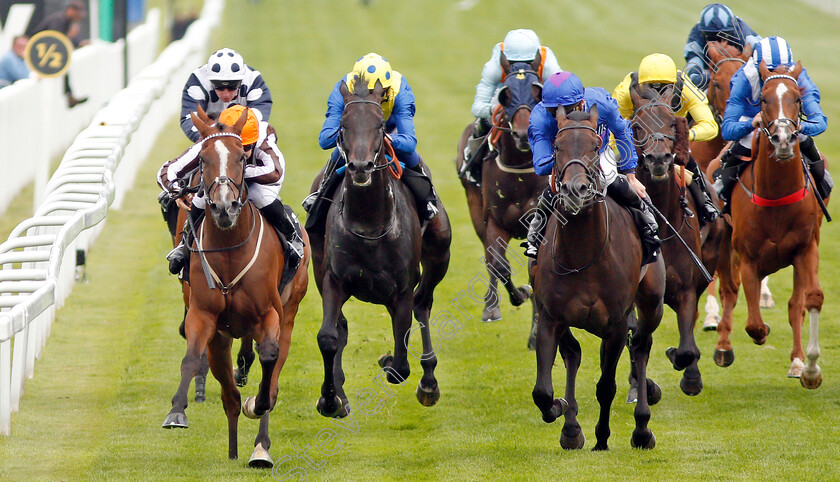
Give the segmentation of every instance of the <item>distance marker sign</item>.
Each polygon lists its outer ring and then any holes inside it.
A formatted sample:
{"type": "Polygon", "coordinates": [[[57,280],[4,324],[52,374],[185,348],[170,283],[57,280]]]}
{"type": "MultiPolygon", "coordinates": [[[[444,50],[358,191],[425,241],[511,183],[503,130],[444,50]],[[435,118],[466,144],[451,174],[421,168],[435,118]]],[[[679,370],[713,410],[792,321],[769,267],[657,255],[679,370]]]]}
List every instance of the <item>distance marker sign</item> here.
{"type": "Polygon", "coordinates": [[[71,55],[73,49],[72,44],[66,35],[58,31],[52,30],[47,30],[38,33],[32,37],[27,44],[24,54],[24,59],[31,71],[35,72],[42,77],[56,77],[64,74],[69,67],[71,55]]]}

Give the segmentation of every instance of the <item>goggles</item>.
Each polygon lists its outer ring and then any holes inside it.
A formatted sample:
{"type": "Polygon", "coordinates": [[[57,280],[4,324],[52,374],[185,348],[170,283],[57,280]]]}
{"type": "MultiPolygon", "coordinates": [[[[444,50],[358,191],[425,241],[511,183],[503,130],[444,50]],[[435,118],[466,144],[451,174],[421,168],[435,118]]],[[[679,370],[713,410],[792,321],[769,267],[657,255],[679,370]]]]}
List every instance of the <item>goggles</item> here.
{"type": "Polygon", "coordinates": [[[213,86],[214,90],[218,90],[222,91],[227,90],[235,91],[239,89],[241,82],[237,81],[217,81],[215,80],[211,82],[213,86]]]}

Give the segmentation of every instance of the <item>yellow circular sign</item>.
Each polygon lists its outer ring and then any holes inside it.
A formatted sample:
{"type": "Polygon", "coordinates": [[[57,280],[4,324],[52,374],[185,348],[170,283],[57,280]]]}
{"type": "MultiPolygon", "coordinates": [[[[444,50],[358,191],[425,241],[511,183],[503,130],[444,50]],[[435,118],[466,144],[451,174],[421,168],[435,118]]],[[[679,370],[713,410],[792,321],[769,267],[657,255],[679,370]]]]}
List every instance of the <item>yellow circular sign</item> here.
{"type": "Polygon", "coordinates": [[[46,30],[36,34],[28,41],[24,54],[24,58],[30,70],[42,77],[56,77],[64,74],[69,67],[73,48],[72,44],[66,35],[56,30],[46,30]]]}

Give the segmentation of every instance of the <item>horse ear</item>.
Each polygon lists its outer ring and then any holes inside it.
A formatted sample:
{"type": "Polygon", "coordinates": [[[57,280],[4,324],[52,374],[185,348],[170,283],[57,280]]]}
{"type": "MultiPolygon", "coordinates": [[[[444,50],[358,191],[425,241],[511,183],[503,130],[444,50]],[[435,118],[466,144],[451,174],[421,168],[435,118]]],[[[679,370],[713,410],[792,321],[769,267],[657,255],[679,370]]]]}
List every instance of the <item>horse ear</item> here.
{"type": "Polygon", "coordinates": [[[200,104],[198,105],[197,106],[197,113],[199,117],[205,124],[210,125],[214,123],[214,122],[206,112],[200,104]]]}
{"type": "Polygon", "coordinates": [[[688,122],[685,117],[675,116],[675,141],[674,146],[675,164],[685,166],[689,161],[689,133],[688,122]]]}
{"type": "Polygon", "coordinates": [[[536,102],[540,102],[542,99],[542,94],[543,88],[542,84],[541,84],[537,82],[533,82],[531,86],[532,94],[536,102]]]}
{"type": "Polygon", "coordinates": [[[717,63],[718,61],[722,59],[724,54],[720,45],[718,42],[711,42],[706,45],[706,51],[707,55],[713,64],[717,63]]]}
{"type": "Polygon", "coordinates": [[[791,72],[791,76],[797,79],[801,73],[802,72],[802,68],[801,61],[797,61],[797,62],[791,72]]]}
{"type": "Polygon", "coordinates": [[[191,119],[194,125],[198,131],[201,138],[206,137],[210,129],[209,125],[211,122],[204,111],[199,104],[198,108],[198,112],[190,112],[191,119]]]}
{"type": "Polygon", "coordinates": [[[593,128],[597,131],[599,116],[597,104],[593,104],[590,110],[589,111],[590,116],[589,120],[593,128]]]}
{"type": "Polygon", "coordinates": [[[747,60],[751,57],[753,52],[753,48],[751,44],[747,44],[744,48],[740,57],[742,59],[746,61],[747,60]]]}
{"type": "Polygon", "coordinates": [[[377,79],[372,92],[375,97],[376,97],[378,102],[382,102],[381,101],[384,96],[385,89],[384,88],[381,83],[379,79],[377,79]]]}
{"type": "Polygon", "coordinates": [[[240,135],[246,123],[247,119],[248,110],[246,107],[242,112],[233,127],[233,131],[238,135],[240,135]]]}
{"type": "Polygon", "coordinates": [[[532,70],[536,71],[540,71],[538,70],[542,61],[541,53],[541,49],[539,49],[536,54],[536,58],[532,61],[530,65],[532,70]]]}
{"type": "Polygon", "coordinates": [[[764,60],[762,60],[759,65],[758,69],[762,82],[768,77],[772,74],[771,73],[767,67],[767,66],[764,60]]]}
{"type": "Polygon", "coordinates": [[[340,85],[339,90],[341,94],[344,99],[345,103],[348,101],[350,96],[352,95],[346,82],[347,81],[342,81],[340,85]]]}
{"type": "Polygon", "coordinates": [[[643,98],[639,91],[640,87],[639,83],[631,83],[629,90],[631,101],[634,107],[637,108],[641,105],[643,98]]]}
{"type": "Polygon", "coordinates": [[[510,64],[503,51],[500,55],[500,62],[504,73],[506,74],[510,72],[511,64],[510,64]]]}
{"type": "Polygon", "coordinates": [[[556,111],[555,118],[558,124],[558,126],[562,126],[562,124],[566,122],[566,118],[565,109],[561,106],[557,106],[556,111]]]}

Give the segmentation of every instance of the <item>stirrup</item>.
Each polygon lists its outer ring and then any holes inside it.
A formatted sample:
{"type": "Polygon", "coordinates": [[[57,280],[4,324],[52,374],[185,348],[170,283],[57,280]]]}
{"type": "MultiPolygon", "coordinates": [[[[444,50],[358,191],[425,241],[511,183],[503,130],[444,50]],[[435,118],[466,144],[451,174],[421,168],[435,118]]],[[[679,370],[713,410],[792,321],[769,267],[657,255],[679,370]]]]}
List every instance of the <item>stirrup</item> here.
{"type": "Polygon", "coordinates": [[[436,202],[432,201],[428,201],[425,207],[425,212],[423,218],[424,221],[429,221],[435,217],[438,213],[438,210],[436,206],[436,202]]]}
{"type": "Polygon", "coordinates": [[[309,213],[312,207],[320,195],[320,190],[316,190],[316,191],[310,194],[303,200],[301,204],[305,212],[309,213]]]}
{"type": "Polygon", "coordinates": [[[535,245],[528,241],[525,241],[519,244],[521,247],[526,248],[524,252],[525,256],[533,259],[537,259],[538,255],[538,251],[539,247],[535,245]]]}

